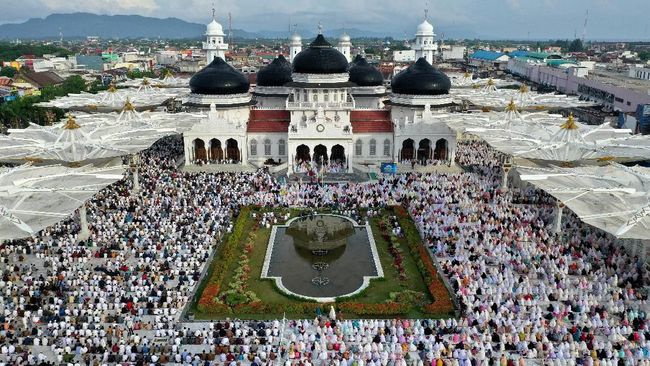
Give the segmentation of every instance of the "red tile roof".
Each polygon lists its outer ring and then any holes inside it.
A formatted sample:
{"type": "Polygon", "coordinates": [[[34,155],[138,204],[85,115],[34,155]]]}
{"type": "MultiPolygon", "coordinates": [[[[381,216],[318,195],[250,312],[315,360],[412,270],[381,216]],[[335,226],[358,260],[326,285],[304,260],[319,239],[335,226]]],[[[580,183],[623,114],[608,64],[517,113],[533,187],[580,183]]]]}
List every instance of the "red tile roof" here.
{"type": "Polygon", "coordinates": [[[393,125],[391,119],[390,110],[382,110],[378,111],[351,111],[351,122],[353,130],[353,133],[378,133],[393,132],[393,125]]]}
{"type": "Polygon", "coordinates": [[[10,85],[14,82],[13,81],[11,78],[5,77],[0,77],[0,86],[12,86],[10,85]]]}
{"type": "Polygon", "coordinates": [[[288,132],[288,128],[290,121],[290,115],[289,111],[283,110],[266,110],[252,109],[250,112],[249,122],[248,123],[247,132],[288,132]]]}

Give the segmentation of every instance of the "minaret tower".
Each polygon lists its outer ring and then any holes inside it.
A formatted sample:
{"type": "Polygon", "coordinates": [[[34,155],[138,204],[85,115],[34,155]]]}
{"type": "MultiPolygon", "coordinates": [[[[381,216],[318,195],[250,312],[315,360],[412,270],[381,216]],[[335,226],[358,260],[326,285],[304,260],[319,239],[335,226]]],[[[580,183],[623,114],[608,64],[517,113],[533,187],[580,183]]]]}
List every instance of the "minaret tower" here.
{"type": "Polygon", "coordinates": [[[438,46],[435,39],[434,27],[428,21],[428,9],[425,9],[425,19],[417,28],[415,44],[413,48],[416,52],[416,59],[423,58],[432,65],[434,61],[434,57],[438,50],[438,46]]]}
{"type": "Polygon", "coordinates": [[[351,46],[352,48],[351,40],[350,36],[345,32],[344,32],[339,39],[337,50],[340,52],[347,58],[348,62],[352,61],[351,54],[351,46]]]}
{"type": "Polygon", "coordinates": [[[228,44],[224,42],[225,35],[222,26],[215,19],[215,10],[213,7],[212,12],[212,21],[207,25],[206,32],[206,42],[203,42],[203,49],[206,50],[207,56],[207,63],[210,64],[215,58],[219,57],[225,60],[225,54],[228,49],[228,44]]]}
{"type": "Polygon", "coordinates": [[[294,30],[294,32],[290,39],[289,50],[289,62],[293,62],[294,57],[299,53],[302,51],[302,39],[300,35],[294,30]]]}

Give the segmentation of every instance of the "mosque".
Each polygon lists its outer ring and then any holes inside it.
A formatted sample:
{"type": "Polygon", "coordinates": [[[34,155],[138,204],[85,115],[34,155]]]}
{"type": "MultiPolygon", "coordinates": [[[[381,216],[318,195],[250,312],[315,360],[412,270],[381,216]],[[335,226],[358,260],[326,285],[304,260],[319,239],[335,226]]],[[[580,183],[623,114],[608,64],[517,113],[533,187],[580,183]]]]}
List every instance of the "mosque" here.
{"type": "Polygon", "coordinates": [[[296,33],[290,38],[288,59],[281,55],[257,73],[257,85],[251,86],[244,75],[224,61],[228,46],[224,41],[225,35],[222,26],[214,19],[207,26],[205,48],[209,64],[190,79],[191,94],[183,101],[191,109],[207,111],[208,117],[184,134],[186,164],[194,164],[199,161],[227,161],[258,166],[271,162],[287,165],[289,175],[300,162],[311,161],[319,164],[335,162],[349,173],[363,165],[433,159],[453,161],[456,149],[456,135],[442,120],[453,106],[449,91],[451,84],[447,76],[432,66],[437,47],[433,26],[426,19],[417,27],[415,48],[418,61],[392,78],[390,91],[385,85],[382,74],[359,55],[352,59],[350,37],[346,34],[341,36],[336,47],[329,43],[321,32],[304,50],[301,37],[296,33]]]}

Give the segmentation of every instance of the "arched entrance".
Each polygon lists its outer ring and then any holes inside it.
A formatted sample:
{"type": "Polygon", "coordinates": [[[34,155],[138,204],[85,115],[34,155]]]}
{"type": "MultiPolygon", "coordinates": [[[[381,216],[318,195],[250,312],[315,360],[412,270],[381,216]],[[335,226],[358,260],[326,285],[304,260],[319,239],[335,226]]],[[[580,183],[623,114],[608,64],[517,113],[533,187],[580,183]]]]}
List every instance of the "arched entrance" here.
{"type": "Polygon", "coordinates": [[[214,138],[210,140],[210,160],[217,161],[219,161],[223,159],[223,150],[221,145],[221,141],[215,138],[214,138]]]}
{"type": "Polygon", "coordinates": [[[335,162],[345,163],[346,159],[345,154],[345,150],[343,146],[338,144],[332,147],[331,152],[331,156],[330,161],[335,162]]]}
{"type": "Polygon", "coordinates": [[[403,141],[402,146],[400,160],[410,160],[415,158],[414,144],[414,140],[413,140],[409,138],[403,141]]]}
{"type": "Polygon", "coordinates": [[[327,164],[328,160],[327,152],[327,148],[323,145],[319,144],[314,149],[314,161],[318,164],[327,164]]]}
{"type": "Polygon", "coordinates": [[[439,160],[447,160],[448,158],[448,143],[446,139],[441,139],[437,140],[436,145],[434,152],[434,159],[439,160]]]}
{"type": "Polygon", "coordinates": [[[237,140],[231,138],[226,141],[226,153],[227,159],[230,159],[236,162],[240,162],[240,153],[237,140]]]}
{"type": "Polygon", "coordinates": [[[196,138],[193,143],[194,147],[194,158],[195,160],[199,160],[206,161],[207,159],[207,154],[205,146],[205,142],[201,139],[196,138]]]}
{"type": "Polygon", "coordinates": [[[420,140],[417,154],[417,158],[420,163],[423,164],[428,160],[431,158],[431,142],[430,140],[425,138],[425,139],[420,140]]]}
{"type": "Polygon", "coordinates": [[[304,145],[299,145],[296,150],[295,162],[299,162],[309,161],[311,160],[310,151],[309,147],[303,144],[304,145]]]}

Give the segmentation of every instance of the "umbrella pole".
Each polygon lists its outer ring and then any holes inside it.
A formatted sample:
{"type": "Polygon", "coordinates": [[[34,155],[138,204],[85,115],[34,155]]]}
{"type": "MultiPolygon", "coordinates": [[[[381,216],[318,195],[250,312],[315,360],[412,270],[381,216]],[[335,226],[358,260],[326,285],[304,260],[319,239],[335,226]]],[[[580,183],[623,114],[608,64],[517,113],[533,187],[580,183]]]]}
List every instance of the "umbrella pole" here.
{"type": "Polygon", "coordinates": [[[80,225],[81,229],[79,235],[79,239],[81,240],[85,240],[89,238],[90,236],[90,232],[88,228],[87,215],[87,205],[88,204],[84,203],[79,210],[80,225]]]}
{"type": "Polygon", "coordinates": [[[555,228],[554,232],[556,233],[560,233],[562,224],[562,216],[564,204],[562,202],[558,201],[557,200],[556,215],[555,228]]]}
{"type": "Polygon", "coordinates": [[[133,186],[132,193],[136,194],[140,191],[139,178],[139,155],[134,153],[131,157],[130,162],[133,182],[133,186]]]}

